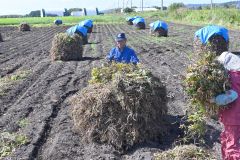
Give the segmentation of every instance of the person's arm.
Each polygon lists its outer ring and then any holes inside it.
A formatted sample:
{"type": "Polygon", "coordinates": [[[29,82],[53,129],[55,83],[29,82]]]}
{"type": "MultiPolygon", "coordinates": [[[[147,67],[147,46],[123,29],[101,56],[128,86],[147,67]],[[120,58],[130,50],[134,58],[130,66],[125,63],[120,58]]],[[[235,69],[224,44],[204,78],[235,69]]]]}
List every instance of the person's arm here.
{"type": "Polygon", "coordinates": [[[226,57],[227,58],[229,53],[228,52],[224,52],[218,57],[217,58],[218,62],[224,65],[226,61],[226,57]]]}
{"type": "Polygon", "coordinates": [[[134,50],[132,50],[132,52],[130,62],[134,64],[137,64],[139,61],[138,57],[136,56],[138,55],[136,55],[134,50]]]}
{"type": "Polygon", "coordinates": [[[114,58],[114,47],[113,50],[112,48],[106,57],[107,60],[111,62],[114,58]]]}

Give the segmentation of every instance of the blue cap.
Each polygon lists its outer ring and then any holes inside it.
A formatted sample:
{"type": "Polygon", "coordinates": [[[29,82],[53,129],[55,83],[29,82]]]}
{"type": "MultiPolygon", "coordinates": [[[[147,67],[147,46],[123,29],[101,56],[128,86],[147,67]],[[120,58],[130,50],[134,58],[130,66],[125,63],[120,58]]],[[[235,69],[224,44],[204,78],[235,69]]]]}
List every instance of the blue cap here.
{"type": "Polygon", "coordinates": [[[125,33],[119,33],[116,38],[115,40],[118,41],[126,40],[126,38],[125,33]]]}

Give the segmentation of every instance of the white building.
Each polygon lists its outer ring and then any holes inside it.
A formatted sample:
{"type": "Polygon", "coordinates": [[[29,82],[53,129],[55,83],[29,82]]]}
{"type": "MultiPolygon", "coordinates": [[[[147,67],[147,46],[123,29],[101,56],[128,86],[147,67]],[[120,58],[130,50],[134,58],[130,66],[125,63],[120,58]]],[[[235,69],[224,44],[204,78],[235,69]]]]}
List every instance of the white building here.
{"type": "Polygon", "coordinates": [[[84,7],[86,14],[84,14],[89,16],[98,15],[99,14],[98,9],[99,8],[93,9],[85,9],[84,7]]]}
{"type": "MultiPolygon", "coordinates": [[[[154,8],[143,8],[143,11],[158,11],[158,9],[154,8]]],[[[135,10],[133,11],[140,12],[142,11],[142,8],[132,8],[135,10]]],[[[121,9],[121,13],[123,13],[123,9],[121,9]]]]}
{"type": "Polygon", "coordinates": [[[71,11],[71,16],[83,16],[84,14],[84,12],[82,11],[73,11],[72,13],[71,11]]]}
{"type": "MultiPolygon", "coordinates": [[[[158,9],[154,8],[143,8],[143,11],[158,11],[158,9]]],[[[141,12],[142,10],[142,8],[135,8],[134,10],[137,12],[141,12]]]]}
{"type": "Polygon", "coordinates": [[[66,11],[62,10],[55,10],[57,11],[52,10],[48,10],[42,9],[41,12],[41,17],[49,17],[54,16],[52,17],[57,16],[64,16],[64,12],[66,11]]]}

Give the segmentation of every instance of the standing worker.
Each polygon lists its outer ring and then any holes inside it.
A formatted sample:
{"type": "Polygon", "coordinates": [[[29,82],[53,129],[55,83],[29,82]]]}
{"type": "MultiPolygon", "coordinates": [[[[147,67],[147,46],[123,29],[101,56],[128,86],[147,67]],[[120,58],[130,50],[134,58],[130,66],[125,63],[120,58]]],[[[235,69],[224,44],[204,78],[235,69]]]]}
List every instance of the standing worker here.
{"type": "Polygon", "coordinates": [[[123,63],[130,63],[137,64],[139,61],[136,54],[135,55],[135,51],[127,46],[126,45],[127,39],[124,33],[119,33],[115,39],[116,43],[116,47],[112,48],[108,55],[106,56],[107,60],[111,62],[112,61],[123,63]]]}
{"type": "Polygon", "coordinates": [[[221,141],[222,159],[225,160],[240,160],[240,96],[239,98],[240,92],[240,55],[238,55],[228,52],[224,52],[218,57],[218,61],[222,64],[223,64],[225,69],[227,70],[231,87],[231,92],[227,92],[226,94],[219,95],[222,96],[218,99],[216,99],[216,103],[217,102],[221,105],[227,106],[227,108],[225,108],[220,111],[219,118],[221,122],[222,122],[224,126],[224,130],[221,134],[221,141]]]}

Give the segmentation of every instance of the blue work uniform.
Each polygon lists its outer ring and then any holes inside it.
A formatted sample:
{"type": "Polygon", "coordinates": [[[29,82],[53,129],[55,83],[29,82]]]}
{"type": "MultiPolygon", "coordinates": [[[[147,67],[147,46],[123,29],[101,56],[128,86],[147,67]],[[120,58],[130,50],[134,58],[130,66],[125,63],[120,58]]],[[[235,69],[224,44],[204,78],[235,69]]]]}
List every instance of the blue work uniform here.
{"type": "Polygon", "coordinates": [[[135,25],[141,22],[145,24],[145,22],[144,18],[135,18],[132,22],[134,23],[132,24],[136,24],[135,25]]]}
{"type": "Polygon", "coordinates": [[[140,61],[139,60],[136,55],[134,50],[126,46],[125,46],[123,50],[121,52],[120,49],[117,47],[113,48],[109,53],[106,58],[111,61],[114,60],[115,62],[126,63],[131,63],[136,64],[140,61]]]}
{"type": "Polygon", "coordinates": [[[79,26],[85,26],[91,28],[93,25],[93,21],[89,19],[87,20],[81,21],[79,24],[79,26]]]}
{"type": "Polygon", "coordinates": [[[74,35],[72,34],[77,33],[81,35],[81,33],[84,37],[87,36],[87,29],[84,27],[78,25],[74,25],[76,26],[73,26],[68,29],[66,30],[68,31],[66,31],[68,35],[74,35]]]}
{"type": "Polygon", "coordinates": [[[160,20],[153,22],[150,24],[149,25],[152,30],[156,30],[158,28],[162,28],[166,31],[168,31],[168,27],[167,23],[163,22],[165,21],[158,21],[160,20]]]}

